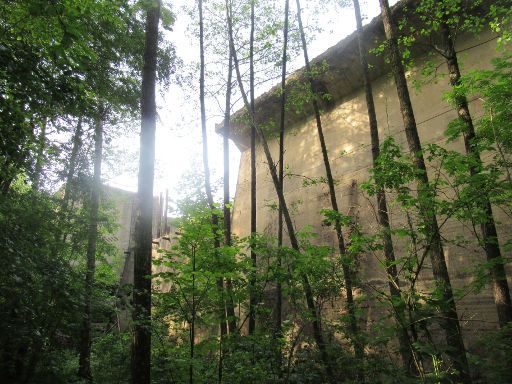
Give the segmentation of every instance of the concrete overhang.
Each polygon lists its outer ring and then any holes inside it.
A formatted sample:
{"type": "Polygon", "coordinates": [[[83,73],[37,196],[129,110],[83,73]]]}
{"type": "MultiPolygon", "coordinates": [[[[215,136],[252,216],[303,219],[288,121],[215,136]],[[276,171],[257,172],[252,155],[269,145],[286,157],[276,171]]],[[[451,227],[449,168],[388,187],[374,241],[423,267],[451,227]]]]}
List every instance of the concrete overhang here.
{"type": "MultiPolygon", "coordinates": [[[[316,79],[318,89],[329,94],[330,99],[321,101],[322,110],[329,110],[342,103],[344,99],[358,89],[363,86],[363,81],[360,66],[357,32],[354,32],[326,51],[311,61],[311,66],[320,65],[326,68],[316,79]]],[[[280,119],[280,83],[260,96],[255,100],[256,122],[271,137],[278,134],[278,123],[280,119]]],[[[250,143],[250,130],[247,111],[243,108],[231,115],[230,137],[241,151],[247,150],[250,143]]],[[[380,14],[364,27],[363,32],[364,46],[367,51],[377,47],[386,39],[380,14]]],[[[420,0],[402,0],[392,7],[393,20],[405,20],[419,27],[421,23],[414,11],[420,0]]],[[[384,55],[369,54],[367,58],[370,68],[369,74],[372,81],[390,72],[390,66],[384,55]]],[[[308,104],[299,111],[287,108],[285,119],[285,129],[294,126],[310,117],[313,113],[312,107],[308,104]]],[[[293,94],[294,89],[306,82],[305,68],[301,68],[290,75],[286,82],[286,94],[293,94]]],[[[423,56],[431,49],[425,38],[418,37],[412,48],[411,57],[423,56]]],[[[216,125],[216,132],[222,135],[223,122],[216,125]]]]}

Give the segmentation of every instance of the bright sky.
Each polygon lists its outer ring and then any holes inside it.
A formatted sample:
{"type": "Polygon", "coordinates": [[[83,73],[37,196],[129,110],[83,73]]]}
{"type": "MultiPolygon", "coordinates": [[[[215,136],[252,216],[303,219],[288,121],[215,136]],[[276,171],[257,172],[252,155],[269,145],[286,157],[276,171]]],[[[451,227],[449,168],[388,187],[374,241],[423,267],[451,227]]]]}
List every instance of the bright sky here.
{"type": "MultiPolygon", "coordinates": [[[[199,95],[198,87],[182,89],[177,86],[172,86],[158,101],[159,120],[157,128],[155,188],[153,192],[157,195],[168,187],[171,200],[175,200],[180,194],[180,183],[184,176],[197,174],[196,170],[202,170],[202,151],[200,119],[198,104],[199,95]]],[[[316,15],[324,30],[308,45],[309,57],[314,58],[355,30],[354,12],[351,7],[343,9],[335,6],[332,0],[328,11],[316,15]]],[[[190,6],[190,0],[172,0],[173,9],[177,14],[177,20],[173,31],[165,35],[175,44],[178,56],[187,64],[191,65],[199,61],[199,43],[186,28],[192,21],[183,11],[183,6],[190,6]]],[[[139,148],[139,133],[133,133],[126,136],[115,145],[128,152],[122,164],[113,164],[123,171],[120,175],[107,179],[108,184],[127,190],[137,191],[137,174],[138,154],[131,148],[139,148]]],[[[214,132],[215,124],[222,122],[222,112],[213,100],[207,100],[207,125],[209,145],[209,157],[213,180],[219,182],[223,171],[222,138],[214,132]]],[[[230,162],[231,196],[234,196],[238,172],[240,154],[235,145],[231,143],[230,162]]],[[[362,12],[368,22],[379,13],[379,0],[360,0],[362,12]]],[[[289,73],[303,66],[303,59],[300,55],[289,64],[289,73]]],[[[303,22],[307,26],[309,22],[317,22],[306,8],[303,14],[303,22]]],[[[317,4],[317,0],[303,1],[302,7],[307,8],[309,4],[317,4]]],[[[296,3],[290,0],[291,7],[296,3]]],[[[268,88],[276,84],[267,84],[268,88]]],[[[205,74],[208,76],[208,66],[205,74]]]]}

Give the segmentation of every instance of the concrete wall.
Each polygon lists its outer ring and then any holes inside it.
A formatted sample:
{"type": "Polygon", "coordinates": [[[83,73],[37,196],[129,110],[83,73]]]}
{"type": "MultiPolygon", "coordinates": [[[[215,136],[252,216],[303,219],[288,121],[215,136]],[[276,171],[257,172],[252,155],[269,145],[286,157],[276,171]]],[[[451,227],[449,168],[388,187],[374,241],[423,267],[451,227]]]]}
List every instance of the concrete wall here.
{"type": "MultiPolygon", "coordinates": [[[[364,92],[361,88],[346,97],[331,110],[323,114],[322,121],[334,178],[340,182],[336,190],[341,213],[358,213],[359,221],[367,233],[378,229],[374,211],[375,199],[366,197],[357,186],[369,178],[368,169],[371,165],[370,137],[364,92]]],[[[448,90],[445,64],[440,62],[438,80],[416,92],[412,86],[415,73],[409,73],[411,96],[422,144],[435,143],[463,152],[462,140],[452,143],[447,143],[443,133],[450,121],[456,118],[456,113],[443,99],[443,92],[448,90]]],[[[334,230],[321,226],[322,218],[319,211],[323,208],[331,209],[327,186],[303,187],[300,176],[285,179],[285,194],[288,206],[295,206],[294,221],[298,231],[310,224],[319,235],[317,241],[322,244],[335,244],[336,240],[334,230]]],[[[285,136],[285,165],[292,174],[314,177],[324,176],[325,172],[314,118],[312,117],[288,129],[285,136]]],[[[390,134],[407,149],[395,86],[391,75],[384,75],[373,81],[374,95],[381,140],[390,134]]],[[[497,328],[497,317],[490,286],[480,294],[467,296],[457,304],[466,337],[470,339],[483,328],[497,328]]],[[[259,145],[257,151],[257,227],[259,232],[277,233],[277,213],[269,208],[267,204],[278,202],[262,149],[259,145]]],[[[247,236],[250,231],[250,150],[245,150],[242,155],[233,213],[233,231],[239,236],[247,236]]],[[[444,249],[453,286],[459,288],[470,282],[471,276],[466,269],[486,260],[482,250],[474,246],[463,247],[447,244],[444,249]]],[[[477,68],[489,68],[491,57],[496,56],[494,40],[486,42],[491,36],[483,36],[479,39],[467,38],[459,41],[460,60],[465,71],[477,68]]],[[[360,277],[365,284],[374,284],[385,288],[386,281],[384,272],[376,257],[383,258],[382,254],[360,255],[360,277]]],[[[475,240],[471,230],[449,219],[442,227],[442,234],[450,239],[460,236],[475,240]]],[[[510,237],[512,221],[495,209],[502,240],[510,237]]],[[[428,259],[421,276],[420,287],[427,288],[433,286],[428,259]]],[[[405,215],[395,207],[390,207],[391,226],[396,227],[403,223],[405,215]]],[[[368,328],[378,315],[378,308],[369,302],[368,315],[368,328]]],[[[473,99],[469,105],[474,116],[481,114],[481,102],[473,99]]],[[[269,142],[274,161],[278,158],[278,141],[272,138],[269,142]]],[[[339,301],[329,316],[337,316],[342,312],[343,301],[339,301]]],[[[398,257],[404,250],[399,241],[395,241],[398,257]]],[[[429,168],[430,177],[434,177],[433,169],[429,168]]]]}
{"type": "MultiPolygon", "coordinates": [[[[118,273],[121,279],[121,284],[129,284],[133,283],[133,252],[134,242],[133,235],[135,223],[136,207],[136,193],[108,186],[104,186],[103,197],[108,200],[110,204],[113,204],[118,226],[115,234],[111,236],[109,240],[118,247],[121,260],[120,260],[118,273]]],[[[161,216],[162,208],[158,197],[154,197],[153,208],[153,238],[157,238],[158,227],[162,223],[158,220],[161,216]]]]}
{"type": "MultiPolygon", "coordinates": [[[[118,225],[116,232],[108,240],[118,248],[118,259],[109,261],[118,266],[118,274],[120,281],[121,289],[118,293],[119,297],[118,305],[120,310],[117,315],[117,319],[120,329],[127,329],[131,323],[131,311],[126,309],[126,304],[131,300],[129,296],[125,296],[124,286],[133,284],[134,278],[134,251],[133,253],[134,241],[133,237],[136,215],[136,193],[104,185],[102,197],[113,205],[116,216],[116,221],[118,225]]],[[[161,223],[162,208],[158,197],[154,197],[153,208],[153,239],[157,239],[158,228],[161,223]]],[[[156,250],[157,245],[153,243],[153,257],[157,256],[156,250]]]]}

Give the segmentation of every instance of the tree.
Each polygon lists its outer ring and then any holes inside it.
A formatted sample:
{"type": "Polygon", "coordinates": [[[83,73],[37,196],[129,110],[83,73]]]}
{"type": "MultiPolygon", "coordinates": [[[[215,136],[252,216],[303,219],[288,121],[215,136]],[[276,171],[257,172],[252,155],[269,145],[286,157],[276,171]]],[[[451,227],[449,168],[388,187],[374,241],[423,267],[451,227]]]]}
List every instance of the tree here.
{"type": "Polygon", "coordinates": [[[88,234],[87,257],[87,265],[85,283],[85,290],[84,294],[85,298],[84,316],[81,334],[80,347],[79,369],[78,376],[89,382],[92,382],[91,365],[91,345],[92,341],[91,330],[91,317],[92,315],[91,306],[95,276],[98,229],[98,217],[101,187],[101,175],[103,140],[103,111],[99,110],[95,123],[95,141],[94,160],[94,171],[90,202],[90,212],[88,234]]]}
{"type": "Polygon", "coordinates": [[[453,293],[442,246],[441,236],[435,213],[434,201],[421,146],[404,70],[397,40],[396,28],[393,21],[389,5],[387,0],[380,0],[383,22],[386,36],[393,74],[395,81],[408,144],[414,164],[417,170],[416,180],[418,187],[418,196],[422,218],[425,228],[425,235],[428,239],[429,250],[436,287],[440,292],[442,299],[439,309],[443,317],[441,323],[445,329],[447,345],[451,348],[448,353],[457,371],[458,379],[465,383],[470,383],[471,379],[455,303],[453,293]]]}
{"type": "MultiPolygon", "coordinates": [[[[227,276],[226,281],[226,289],[227,293],[226,306],[226,313],[228,321],[228,327],[229,333],[234,334],[238,334],[237,319],[235,313],[235,309],[232,292],[233,290],[231,278],[227,276]]],[[[232,60],[232,55],[230,50],[229,55],[232,60]]],[[[230,86],[228,82],[228,87],[230,86]]]]}
{"type": "Polygon", "coordinates": [[[44,155],[46,144],[46,121],[42,121],[37,146],[37,153],[33,176],[32,177],[33,188],[36,190],[40,187],[40,182],[44,160],[44,155]]]}
{"type": "Polygon", "coordinates": [[[158,39],[158,28],[160,16],[160,0],[151,3],[147,10],[146,25],[146,36],[144,54],[144,68],[142,74],[141,119],[140,151],[137,201],[138,205],[135,229],[134,276],[134,286],[133,301],[134,305],[133,318],[135,323],[132,347],[132,384],[150,384],[151,348],[151,277],[153,194],[155,150],[156,110],[155,90],[156,86],[158,39]]]}
{"type": "MultiPolygon", "coordinates": [[[[288,231],[292,248],[298,253],[300,253],[300,247],[286,203],[283,192],[280,187],[279,180],[271,154],[263,132],[259,126],[255,122],[254,118],[251,116],[251,123],[255,128],[264,151],[277,195],[278,195],[279,203],[282,208],[285,221],[288,231]]],[[[315,340],[322,357],[322,360],[325,366],[329,380],[334,380],[332,368],[325,341],[321,331],[320,320],[316,308],[309,280],[306,274],[301,275],[307,306],[311,316],[311,323],[315,340]]],[[[250,103],[244,90],[240,70],[233,38],[232,21],[229,10],[229,5],[226,1],[227,14],[226,16],[229,32],[229,38],[230,50],[233,58],[236,75],[240,90],[246,109],[251,113],[250,103]]]]}
{"type": "MultiPolygon", "coordinates": [[[[214,379],[215,355],[219,348],[217,342],[209,342],[214,338],[207,336],[209,353],[213,356],[208,359],[204,354],[203,337],[196,337],[196,330],[213,325],[218,326],[218,301],[224,292],[215,289],[217,276],[221,272],[217,258],[219,250],[215,245],[217,234],[212,230],[211,209],[202,191],[195,202],[190,196],[177,203],[182,215],[175,222],[178,236],[173,237],[170,249],[160,251],[160,256],[153,261],[159,272],[154,274],[156,284],[165,284],[165,289],[158,290],[155,294],[155,321],[160,320],[165,326],[164,334],[175,333],[184,333],[188,342],[182,346],[183,352],[172,351],[174,356],[183,356],[184,360],[179,369],[173,367],[174,372],[183,370],[183,377],[178,381],[204,382],[202,377],[205,373],[203,366],[199,363],[203,358],[208,364],[208,375],[210,380],[214,379]]],[[[176,349],[176,344],[168,347],[176,349]]]]}
{"type": "MultiPolygon", "coordinates": [[[[98,306],[99,296],[113,287],[103,280],[109,265],[101,258],[94,261],[95,253],[112,256],[112,246],[100,235],[110,233],[113,227],[108,218],[108,208],[99,202],[99,176],[95,176],[94,197],[91,202],[91,163],[88,158],[90,144],[81,122],[96,118],[100,99],[112,112],[109,123],[123,113],[133,111],[133,89],[137,86],[139,61],[134,59],[139,49],[140,23],[135,14],[136,7],[130,2],[89,2],[86,6],[80,1],[42,3],[37,1],[14,1],[0,5],[3,18],[0,56],[6,70],[0,74],[2,86],[1,129],[2,147],[0,156],[2,160],[1,181],[6,201],[12,203],[16,199],[24,200],[28,195],[18,185],[31,181],[34,192],[31,197],[34,208],[34,225],[38,226],[42,236],[35,240],[33,254],[41,263],[31,272],[33,288],[49,291],[45,311],[35,306],[41,296],[21,290],[33,296],[32,309],[42,315],[24,331],[40,335],[25,344],[26,352],[19,361],[28,368],[19,374],[20,380],[31,382],[36,375],[43,380],[62,380],[63,354],[80,350],[78,330],[83,323],[81,371],[89,380],[91,375],[89,362],[91,341],[90,320],[101,321],[108,317],[110,299],[98,306]],[[78,119],[78,125],[73,135],[71,152],[61,141],[72,134],[72,128],[78,119]],[[51,225],[52,239],[48,237],[48,228],[37,217],[42,211],[51,225]],[[87,272],[84,263],[88,236],[90,240],[87,272]],[[64,182],[64,197],[54,191],[64,182]],[[94,277],[96,263],[100,269],[98,282],[94,277]],[[55,283],[44,282],[43,273],[55,283]],[[70,337],[77,342],[62,342],[70,337]],[[17,190],[9,194],[14,185],[17,190]],[[60,305],[68,306],[64,312],[60,305]],[[77,326],[64,325],[64,321],[77,326]],[[77,300],[69,300],[68,295],[77,300]]],[[[15,248],[29,250],[17,239],[15,248]]],[[[72,367],[74,377],[79,367],[72,367]]],[[[30,238],[31,232],[22,229],[30,238]]]]}
{"type": "Polygon", "coordinates": [[[308,55],[306,39],[303,28],[301,15],[300,0],[296,0],[298,16],[299,30],[301,37],[303,51],[308,82],[314,95],[312,102],[315,118],[318,136],[320,143],[331,203],[331,211],[328,216],[334,218],[334,225],[338,242],[338,249],[342,262],[342,266],[345,283],[347,302],[347,311],[349,315],[349,322],[350,336],[354,343],[354,349],[357,361],[363,362],[364,358],[364,347],[362,343],[355,313],[355,307],[353,295],[353,286],[354,272],[351,270],[350,263],[347,259],[347,254],[343,237],[341,216],[338,207],[335,188],[335,181],[332,174],[330,162],[324,137],[319,105],[316,97],[320,95],[315,86],[312,76],[312,71],[308,55]]]}
{"type": "Polygon", "coordinates": [[[74,132],[72,140],[72,148],[69,159],[69,165],[66,174],[66,179],[64,189],[64,194],[61,203],[61,214],[67,215],[68,207],[71,196],[74,178],[75,176],[75,171],[77,164],[78,150],[81,145],[82,141],[82,119],[81,116],[78,120],[77,125],[74,132]]]}
{"type": "MultiPolygon", "coordinates": [[[[353,0],[357,29],[358,48],[366,102],[367,107],[371,141],[371,147],[373,166],[377,168],[377,163],[380,153],[380,144],[376,112],[374,103],[373,92],[370,78],[365,46],[361,12],[358,0],[353,0]]],[[[375,180],[376,184],[377,212],[378,221],[382,231],[384,256],[386,260],[386,270],[389,281],[389,288],[392,300],[401,301],[400,287],[391,233],[386,196],[384,189],[379,180],[375,180]]],[[[395,306],[394,310],[397,314],[397,324],[400,329],[399,339],[402,359],[407,369],[410,369],[413,359],[407,331],[405,327],[405,315],[399,306],[395,306]]]]}
{"type": "Polygon", "coordinates": [[[109,2],[92,2],[86,7],[79,1],[74,0],[64,4],[52,2],[41,4],[37,1],[17,1],[2,3],[0,10],[4,18],[1,43],[4,48],[0,56],[6,70],[1,73],[3,92],[0,134],[2,138],[0,180],[1,188],[5,193],[17,176],[25,172],[33,175],[33,150],[37,145],[36,128],[45,122],[48,137],[51,125],[57,126],[65,116],[82,116],[92,110],[96,99],[99,77],[106,79],[105,70],[111,75],[106,87],[117,81],[124,87],[126,94],[130,94],[137,82],[131,77],[139,62],[133,60],[133,53],[138,50],[139,24],[137,19],[133,17],[135,8],[129,1],[109,2]]]}
{"type": "MultiPolygon", "coordinates": [[[[427,27],[421,34],[433,33],[438,27],[441,39],[441,46],[433,49],[445,59],[447,65],[451,88],[456,89],[461,87],[461,72],[455,47],[456,29],[461,27],[457,25],[460,18],[461,5],[459,0],[439,0],[433,1],[423,0],[419,9],[420,14],[425,20],[428,13],[430,19],[427,23],[427,27]]],[[[488,262],[492,264],[491,273],[494,287],[493,291],[494,299],[497,309],[500,326],[503,327],[512,320],[512,305],[510,292],[502,259],[492,205],[487,195],[479,198],[475,196],[475,200],[478,201],[478,209],[484,212],[485,217],[480,223],[483,246],[488,262]]],[[[457,112],[460,124],[459,133],[463,136],[466,155],[470,158],[469,174],[476,179],[481,175],[483,164],[474,125],[466,95],[461,92],[455,92],[453,102],[457,112]]]]}
{"type": "MultiPolygon", "coordinates": [[[[224,238],[224,243],[225,247],[232,247],[231,219],[230,186],[229,154],[230,156],[229,145],[230,124],[231,106],[232,76],[233,66],[231,53],[229,51],[227,84],[225,102],[223,137],[223,190],[224,194],[223,199],[224,238]]],[[[225,317],[225,302],[223,299],[224,285],[223,278],[219,277],[217,283],[218,290],[220,294],[220,341],[221,345],[219,355],[218,383],[222,383],[222,369],[223,347],[223,338],[227,332],[225,317]]]]}
{"type": "MultiPolygon", "coordinates": [[[[204,187],[209,207],[211,211],[211,228],[214,240],[214,247],[215,259],[219,262],[220,255],[219,220],[213,198],[210,180],[210,174],[208,154],[208,143],[206,127],[205,92],[205,70],[204,47],[203,7],[203,1],[199,0],[199,29],[200,51],[200,101],[201,127],[203,151],[204,187]]],[[[224,289],[223,277],[217,278],[217,289],[220,293],[219,306],[220,348],[218,379],[220,383],[222,380],[223,348],[224,337],[227,332],[225,320],[225,303],[222,298],[224,289]]],[[[233,313],[228,313],[230,333],[236,329],[236,321],[233,313]]],[[[230,81],[228,81],[226,101],[226,114],[229,114],[230,106],[230,81]]],[[[229,164],[224,170],[224,174],[229,176],[229,164]]],[[[230,233],[226,230],[227,241],[231,242],[230,233]]],[[[224,150],[226,153],[226,143],[227,137],[224,140],[224,150]]],[[[229,120],[226,125],[225,129],[229,130],[229,120]]],[[[228,80],[231,75],[231,69],[228,69],[229,73],[228,80]]],[[[229,157],[229,152],[223,156],[229,157]]],[[[227,193],[229,201],[229,188],[227,193]]],[[[229,215],[227,220],[230,220],[229,215]]]]}
{"type": "MultiPolygon", "coordinates": [[[[281,79],[280,121],[279,130],[279,166],[278,170],[279,186],[284,195],[284,138],[285,124],[286,102],[287,51],[288,45],[289,21],[289,0],[285,0],[285,5],[283,31],[283,46],[281,66],[282,66],[281,79]]],[[[278,249],[277,259],[278,276],[276,284],[276,306],[275,310],[276,316],[276,333],[277,337],[282,337],[282,288],[281,277],[282,259],[281,250],[278,249]]],[[[278,248],[283,246],[283,215],[281,203],[279,203],[278,214],[278,248]]],[[[281,353],[279,350],[279,361],[281,358],[281,353]]]]}
{"type": "MultiPolygon", "coordinates": [[[[255,0],[250,0],[250,18],[251,22],[249,48],[250,83],[249,88],[250,99],[251,117],[253,121],[251,125],[250,153],[251,161],[251,237],[255,236],[257,229],[257,197],[256,193],[257,189],[256,178],[256,132],[254,124],[255,114],[255,106],[254,61],[254,44],[255,22],[255,0]]],[[[250,287],[251,294],[250,296],[249,311],[248,330],[250,335],[254,334],[256,325],[256,309],[257,301],[255,289],[256,279],[257,257],[253,247],[251,245],[251,256],[253,271],[251,272],[250,287]]]]}

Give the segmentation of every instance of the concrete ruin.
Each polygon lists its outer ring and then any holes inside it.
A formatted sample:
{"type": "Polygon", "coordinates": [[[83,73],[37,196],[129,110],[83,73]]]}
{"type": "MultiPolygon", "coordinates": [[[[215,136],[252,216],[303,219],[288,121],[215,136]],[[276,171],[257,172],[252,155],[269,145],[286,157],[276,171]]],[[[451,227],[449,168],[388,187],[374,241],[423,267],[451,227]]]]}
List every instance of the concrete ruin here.
{"type": "MultiPolygon", "coordinates": [[[[357,37],[354,32],[311,62],[328,68],[317,80],[321,88],[331,95],[333,99],[323,105],[322,122],[334,177],[339,183],[337,187],[338,204],[342,213],[356,215],[365,233],[374,233],[378,228],[375,212],[376,198],[366,196],[359,188],[360,184],[368,180],[372,161],[368,120],[357,46],[357,37]]],[[[440,56],[428,56],[428,50],[417,48],[412,52],[416,66],[408,71],[412,101],[422,144],[435,143],[460,152],[464,151],[463,141],[448,142],[444,134],[449,122],[457,118],[456,112],[443,98],[444,92],[449,90],[446,66],[440,56]],[[424,86],[418,91],[414,91],[413,80],[427,60],[434,60],[438,67],[437,79],[424,86]]],[[[302,112],[286,111],[285,164],[291,174],[314,178],[326,176],[312,108],[306,107],[302,112]]],[[[296,207],[293,218],[297,231],[310,225],[318,235],[317,243],[335,246],[336,238],[334,229],[322,226],[321,209],[331,209],[328,191],[326,184],[303,187],[301,177],[288,177],[285,181],[284,190],[288,205],[296,207]]],[[[372,83],[381,141],[388,136],[393,136],[403,147],[407,148],[395,85],[384,57],[370,56],[372,83]]],[[[250,234],[250,170],[249,127],[244,109],[234,113],[230,137],[242,152],[232,218],[233,232],[241,238],[250,234]]],[[[459,246],[447,243],[444,248],[447,263],[454,288],[461,288],[470,282],[473,276],[468,269],[485,261],[485,253],[476,245],[476,238],[471,229],[452,219],[442,224],[442,235],[449,240],[461,236],[472,241],[473,246],[459,246]]],[[[465,338],[470,344],[482,330],[497,328],[498,320],[492,294],[492,286],[488,286],[481,293],[468,295],[456,303],[465,338]]],[[[257,231],[277,235],[277,211],[269,207],[278,201],[262,148],[257,144],[256,156],[257,168],[257,231]]],[[[465,72],[475,69],[490,68],[492,58],[497,56],[495,36],[485,33],[478,36],[465,34],[458,37],[456,47],[465,72]]],[[[278,158],[279,85],[256,99],[256,123],[265,128],[274,163],[278,158]]],[[[387,290],[385,270],[379,261],[384,255],[362,254],[359,261],[362,289],[370,285],[387,290]]],[[[367,49],[375,48],[384,38],[382,22],[379,16],[365,27],[364,32],[367,49]]],[[[500,240],[510,239],[512,220],[496,208],[500,240]]],[[[401,1],[394,11],[396,18],[413,18],[411,7],[416,1],[401,1]]],[[[420,288],[427,289],[433,287],[428,257],[420,277],[420,288]]],[[[391,226],[395,228],[405,222],[405,214],[390,203],[391,226]]],[[[286,89],[292,93],[294,85],[304,79],[304,68],[289,76],[286,89]]],[[[367,329],[379,316],[378,306],[369,301],[367,311],[367,329]]],[[[332,308],[326,310],[329,317],[334,318],[343,312],[344,299],[340,299],[332,308]]],[[[473,98],[470,102],[470,108],[475,118],[482,114],[482,101],[473,98]]],[[[396,255],[403,254],[405,244],[394,238],[396,255]]],[[[434,178],[434,167],[430,164],[430,176],[434,178]]],[[[512,269],[509,264],[508,276],[512,278],[512,269]]]]}
{"type": "MultiPolygon", "coordinates": [[[[357,38],[354,32],[311,62],[328,68],[317,80],[319,88],[330,94],[332,98],[323,105],[322,122],[334,177],[338,182],[336,191],[341,212],[355,217],[366,233],[375,233],[378,229],[375,211],[375,199],[364,194],[358,186],[369,179],[369,169],[372,165],[368,120],[358,54],[357,38]]],[[[285,165],[295,177],[286,178],[284,187],[287,204],[295,206],[293,220],[297,230],[310,226],[318,235],[316,241],[320,244],[336,246],[334,229],[322,226],[321,209],[330,209],[327,185],[302,186],[303,177],[317,178],[324,176],[324,168],[312,109],[306,105],[302,112],[287,110],[285,140],[285,165]]],[[[429,56],[429,51],[420,45],[411,52],[417,65],[408,71],[412,101],[422,144],[434,143],[462,152],[464,148],[462,140],[447,142],[444,132],[450,122],[457,117],[456,112],[443,99],[443,93],[449,90],[445,64],[440,57],[429,56]],[[413,80],[427,60],[434,60],[438,66],[438,78],[414,92],[413,80]]],[[[407,148],[395,85],[384,57],[370,55],[369,60],[381,141],[388,136],[393,136],[403,147],[407,148]]],[[[244,109],[234,113],[230,136],[242,153],[232,216],[232,230],[237,236],[244,237],[250,234],[250,166],[249,131],[244,109]]],[[[478,294],[469,294],[456,303],[468,346],[483,331],[497,328],[498,322],[491,289],[489,285],[478,294]]],[[[119,271],[122,284],[133,283],[133,234],[135,200],[136,194],[111,188],[110,196],[114,199],[119,215],[120,227],[116,236],[116,242],[123,252],[123,268],[119,271]]],[[[275,235],[277,231],[277,211],[269,207],[278,202],[262,148],[258,144],[256,153],[257,169],[257,232],[275,235]]],[[[463,35],[458,38],[456,47],[464,70],[490,68],[492,58],[497,56],[495,36],[486,33],[479,36],[463,35]]],[[[462,246],[446,243],[444,249],[447,263],[454,288],[460,288],[468,284],[473,277],[469,269],[486,260],[483,250],[476,246],[462,246]]],[[[268,141],[274,160],[278,157],[279,86],[275,86],[256,100],[256,122],[266,128],[268,141]]],[[[362,291],[369,285],[387,290],[387,280],[381,261],[384,255],[362,254],[359,260],[359,276],[362,282],[362,291]]],[[[169,230],[162,230],[162,199],[155,198],[154,241],[154,257],[158,257],[155,249],[170,247],[169,230]]],[[[452,219],[442,225],[442,235],[450,240],[460,236],[476,244],[474,233],[471,229],[452,219]]],[[[374,48],[385,39],[381,19],[377,17],[365,27],[364,33],[367,49],[374,48]]],[[[495,210],[500,240],[508,240],[512,231],[512,220],[499,210],[495,210]]],[[[375,303],[366,302],[366,327],[370,330],[382,311],[375,303]]],[[[400,1],[394,11],[395,17],[412,17],[411,7],[415,0],[400,1]]],[[[433,283],[428,258],[420,277],[420,288],[429,289],[433,283]]],[[[391,226],[396,228],[404,223],[405,217],[399,208],[390,204],[391,226]]],[[[324,311],[324,315],[334,319],[343,313],[344,299],[340,300],[324,311]]],[[[286,88],[292,92],[294,86],[304,80],[304,68],[289,76],[286,88]]],[[[474,99],[469,101],[472,113],[477,118],[482,112],[481,100],[474,99]]],[[[404,244],[395,238],[395,250],[398,257],[404,250],[404,244]]],[[[434,177],[434,168],[430,164],[430,177],[434,177]]],[[[512,277],[512,267],[508,265],[508,276],[512,277]]]]}

